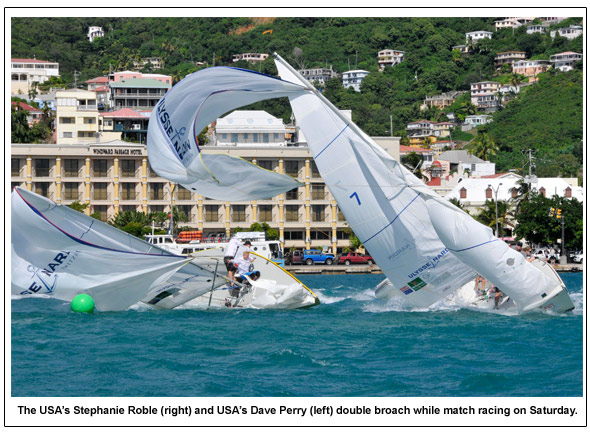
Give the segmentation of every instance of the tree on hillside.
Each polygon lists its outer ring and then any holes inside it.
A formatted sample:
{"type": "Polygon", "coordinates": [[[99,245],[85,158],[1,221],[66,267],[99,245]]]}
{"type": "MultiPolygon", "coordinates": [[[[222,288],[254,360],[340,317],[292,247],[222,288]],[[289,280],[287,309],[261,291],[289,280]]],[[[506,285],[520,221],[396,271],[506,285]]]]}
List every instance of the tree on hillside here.
{"type": "Polygon", "coordinates": [[[467,147],[467,151],[471,154],[480,158],[486,161],[489,161],[491,157],[496,155],[499,148],[489,134],[485,132],[479,132],[476,138],[470,142],[467,147]]]}

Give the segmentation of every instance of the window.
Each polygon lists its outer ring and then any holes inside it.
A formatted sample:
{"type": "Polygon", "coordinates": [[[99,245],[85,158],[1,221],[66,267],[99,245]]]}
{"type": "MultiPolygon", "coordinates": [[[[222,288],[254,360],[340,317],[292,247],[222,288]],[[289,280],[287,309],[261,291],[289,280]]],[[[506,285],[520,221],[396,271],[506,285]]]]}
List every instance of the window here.
{"type": "Polygon", "coordinates": [[[286,200],[297,200],[298,198],[298,188],[295,188],[286,192],[286,200]]]}
{"type": "Polygon", "coordinates": [[[231,136],[231,142],[236,143],[238,142],[238,134],[236,133],[232,133],[231,136]]]}
{"type": "Polygon", "coordinates": [[[232,221],[237,222],[242,222],[246,221],[246,206],[244,205],[232,205],[231,208],[231,217],[232,221]]]}
{"type": "Polygon", "coordinates": [[[121,169],[121,176],[124,177],[135,177],[136,171],[136,161],[134,160],[129,160],[125,159],[120,161],[121,169]]]}
{"type": "Polygon", "coordinates": [[[572,189],[569,187],[568,186],[565,190],[565,197],[567,198],[571,198],[572,196],[572,189]]]}
{"type": "Polygon", "coordinates": [[[285,240],[300,240],[304,239],[303,232],[301,231],[285,231],[284,234],[285,240]]]}
{"type": "Polygon", "coordinates": [[[258,166],[267,170],[272,171],[273,171],[273,161],[269,160],[258,160],[257,163],[258,166]]]}
{"type": "Polygon", "coordinates": [[[64,185],[64,200],[79,200],[79,198],[78,183],[72,182],[65,182],[64,185]]]}
{"type": "Polygon", "coordinates": [[[492,190],[489,186],[486,190],[486,199],[491,199],[492,197],[492,190]]]}
{"type": "Polygon", "coordinates": [[[98,214],[100,220],[102,221],[106,221],[107,219],[107,206],[105,205],[95,205],[94,207],[93,205],[94,212],[92,213],[98,214]]]}
{"type": "Polygon", "coordinates": [[[74,124],[75,122],[74,118],[70,117],[60,117],[60,119],[59,119],[61,124],[74,124]]]}
{"type": "Polygon", "coordinates": [[[12,158],[11,161],[11,175],[12,177],[16,177],[20,176],[20,159],[16,158],[12,158]]]}
{"type": "Polygon", "coordinates": [[[64,159],[63,162],[64,172],[64,176],[67,177],[78,177],[79,173],[79,161],[76,159],[64,159]]]}
{"type": "Polygon", "coordinates": [[[93,199],[96,200],[107,200],[107,183],[106,183],[100,182],[102,183],[94,183],[94,188],[93,199]]]}
{"type": "Polygon", "coordinates": [[[35,159],[35,176],[38,177],[48,177],[49,175],[49,159],[35,159]]]}
{"type": "Polygon", "coordinates": [[[285,173],[290,176],[293,177],[298,177],[299,167],[299,162],[297,161],[292,161],[289,160],[285,161],[285,173]]]}
{"type": "Polygon", "coordinates": [[[261,142],[265,143],[269,143],[269,134],[267,133],[263,133],[263,141],[261,142]]]}
{"type": "Polygon", "coordinates": [[[150,190],[149,199],[152,200],[164,200],[164,194],[163,183],[150,183],[149,186],[150,190]]]}
{"type": "Polygon", "coordinates": [[[340,221],[344,221],[346,220],[340,208],[337,208],[337,220],[340,221]]]}
{"type": "Polygon", "coordinates": [[[36,182],[35,185],[34,192],[41,196],[48,197],[49,183],[47,182],[36,182]]]}
{"type": "Polygon", "coordinates": [[[105,159],[96,159],[98,160],[94,160],[94,177],[107,177],[107,160],[105,159]]]}
{"type": "Polygon", "coordinates": [[[257,133],[253,133],[253,141],[251,142],[257,143],[259,142],[258,138],[259,134],[257,133]]]}
{"type": "Polygon", "coordinates": [[[325,231],[310,231],[310,239],[312,240],[331,239],[331,230],[326,229],[325,231]]]}
{"type": "Polygon", "coordinates": [[[326,194],[325,193],[324,185],[315,183],[311,184],[312,190],[312,200],[321,200],[325,199],[326,194]]]}
{"type": "Polygon", "coordinates": [[[149,174],[149,176],[152,177],[158,177],[158,175],[149,164],[148,162],[149,174]]]}
{"type": "Polygon", "coordinates": [[[311,208],[312,217],[312,221],[325,221],[325,206],[321,205],[312,205],[311,208]]]}
{"type": "Polygon", "coordinates": [[[219,220],[219,206],[215,205],[206,205],[205,208],[205,222],[218,222],[219,220]]]}
{"type": "Polygon", "coordinates": [[[245,133],[243,134],[244,142],[247,142],[249,137],[249,134],[247,133],[245,133]]]}
{"type": "Polygon", "coordinates": [[[289,205],[285,206],[285,218],[287,222],[298,222],[299,220],[299,211],[298,213],[299,206],[295,205],[289,205]]]}
{"type": "Polygon", "coordinates": [[[164,206],[162,205],[150,205],[149,207],[149,211],[152,212],[164,212],[164,206]]]}
{"type": "Polygon", "coordinates": [[[226,133],[222,133],[222,134],[221,136],[223,140],[226,140],[227,139],[227,135],[226,133]]]}
{"type": "Polygon", "coordinates": [[[177,189],[177,199],[180,200],[191,200],[191,191],[181,186],[178,186],[177,189]]]}
{"type": "Polygon", "coordinates": [[[135,184],[133,183],[122,183],[121,186],[121,199],[124,200],[134,200],[136,195],[135,194],[135,184]]]}
{"type": "Polygon", "coordinates": [[[546,197],[546,189],[543,187],[542,187],[539,189],[539,193],[544,197],[546,197]]]}
{"type": "Polygon", "coordinates": [[[460,193],[460,197],[461,199],[465,199],[467,197],[466,192],[467,194],[467,190],[465,188],[461,188],[460,193]]]}
{"type": "Polygon", "coordinates": [[[258,222],[271,222],[272,220],[272,205],[262,205],[258,206],[258,222]]]}
{"type": "Polygon", "coordinates": [[[317,166],[315,162],[311,162],[311,177],[314,178],[320,178],[321,176],[318,170],[317,166]]]}
{"type": "Polygon", "coordinates": [[[192,210],[192,206],[190,205],[177,205],[179,206],[175,206],[178,210],[179,213],[180,211],[180,215],[184,215],[184,217],[180,216],[180,218],[184,218],[180,221],[183,222],[192,222],[193,220],[193,216],[191,212],[192,210]]]}

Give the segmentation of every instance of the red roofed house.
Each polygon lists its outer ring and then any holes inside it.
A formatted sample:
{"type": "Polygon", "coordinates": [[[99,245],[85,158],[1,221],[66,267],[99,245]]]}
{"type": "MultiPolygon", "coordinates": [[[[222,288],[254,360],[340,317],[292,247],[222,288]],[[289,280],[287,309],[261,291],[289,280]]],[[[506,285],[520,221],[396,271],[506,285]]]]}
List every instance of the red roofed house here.
{"type": "Polygon", "coordinates": [[[102,119],[102,131],[122,132],[122,139],[131,139],[138,143],[146,143],[147,130],[150,113],[149,111],[137,111],[130,108],[125,108],[110,112],[104,112],[100,114],[102,119]]]}
{"type": "MultiPolygon", "coordinates": [[[[28,112],[27,120],[30,127],[37,123],[41,121],[43,113],[42,111],[23,102],[18,102],[18,106],[23,110],[28,112]]],[[[12,106],[17,106],[17,102],[11,102],[12,106]]]]}
{"type": "Polygon", "coordinates": [[[110,106],[110,101],[109,99],[110,95],[109,80],[106,76],[104,77],[99,77],[86,81],[87,86],[87,90],[96,92],[99,111],[103,109],[99,106],[110,106]]]}
{"type": "Polygon", "coordinates": [[[55,62],[34,59],[11,58],[11,95],[22,94],[28,94],[33,82],[42,83],[48,80],[52,76],[59,76],[59,64],[55,62]]]}

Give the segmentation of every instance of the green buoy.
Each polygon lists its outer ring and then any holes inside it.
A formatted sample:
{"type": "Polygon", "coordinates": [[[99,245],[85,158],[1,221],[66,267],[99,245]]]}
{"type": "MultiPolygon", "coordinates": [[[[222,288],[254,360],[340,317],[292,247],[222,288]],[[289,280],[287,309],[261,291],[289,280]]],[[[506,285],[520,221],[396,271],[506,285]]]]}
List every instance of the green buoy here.
{"type": "Polygon", "coordinates": [[[93,313],[95,305],[93,298],[87,294],[79,294],[74,297],[71,303],[71,308],[74,312],[83,313],[93,313]]]}

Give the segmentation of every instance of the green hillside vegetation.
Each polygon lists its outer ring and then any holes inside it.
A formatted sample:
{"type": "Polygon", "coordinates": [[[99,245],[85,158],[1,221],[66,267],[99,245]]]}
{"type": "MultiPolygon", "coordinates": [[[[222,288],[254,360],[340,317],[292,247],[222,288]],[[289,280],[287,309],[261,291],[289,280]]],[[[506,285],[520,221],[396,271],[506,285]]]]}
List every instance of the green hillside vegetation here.
{"type": "Polygon", "coordinates": [[[582,165],[583,153],[582,146],[583,124],[583,78],[582,71],[574,70],[567,73],[552,72],[541,75],[538,84],[524,88],[518,98],[507,105],[505,109],[494,114],[494,122],[487,125],[487,131],[500,147],[500,152],[496,157],[497,171],[507,170],[513,168],[522,168],[524,160],[523,151],[529,149],[536,150],[535,155],[538,159],[536,172],[540,176],[560,175],[566,177],[576,177],[582,165]]]}
{"type": "MultiPolygon", "coordinates": [[[[59,62],[63,80],[72,84],[74,69],[80,73],[78,84],[111,71],[133,69],[133,61],[150,56],[159,56],[165,61],[165,67],[157,72],[172,75],[174,83],[202,67],[194,62],[205,62],[209,65],[231,65],[253,69],[268,74],[277,74],[272,58],[254,66],[244,61],[232,63],[232,55],[247,52],[278,53],[297,68],[330,67],[340,73],[352,69],[364,69],[371,72],[363,81],[360,93],[344,89],[339,79],[329,80],[322,92],[340,109],[352,109],[353,120],[369,135],[390,135],[390,118],[394,135],[404,136],[407,123],[423,118],[441,121],[446,119],[444,112],[436,110],[419,111],[425,96],[453,90],[469,90],[472,82],[491,80],[509,81],[511,77],[495,72],[494,61],[495,53],[513,50],[525,51],[527,58],[548,59],[553,54],[565,51],[583,52],[583,37],[572,40],[540,34],[526,35],[526,26],[494,32],[492,40],[481,40],[466,56],[451,47],[465,43],[465,32],[477,30],[494,31],[494,18],[359,18],[355,17],[295,18],[287,17],[265,20],[245,18],[12,18],[12,57],[33,57],[59,62]],[[378,72],[377,52],[386,48],[403,50],[406,54],[402,64],[378,72]],[[85,35],[90,25],[102,26],[106,36],[90,43],[85,35]]],[[[582,95],[581,71],[569,75],[549,77],[539,85],[533,85],[497,116],[498,120],[490,125],[490,134],[508,155],[498,155],[498,169],[522,167],[521,151],[525,143],[520,141],[526,137],[526,147],[552,149],[547,157],[571,155],[579,158],[574,139],[581,137],[582,95]],[[554,80],[563,85],[553,91],[549,89],[554,80]],[[531,122],[525,125],[510,118],[531,122]],[[549,112],[560,116],[549,117],[549,112]],[[532,109],[537,115],[528,115],[532,109]]],[[[286,98],[254,104],[250,109],[263,109],[289,122],[291,111],[286,98]]],[[[468,93],[452,109],[461,118],[473,112],[468,93]]],[[[580,23],[582,18],[571,18],[556,27],[580,23]]],[[[153,72],[148,65],[142,72],[153,72]]]]}

